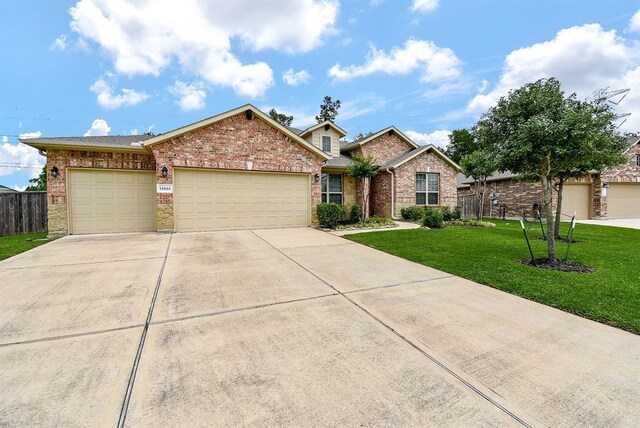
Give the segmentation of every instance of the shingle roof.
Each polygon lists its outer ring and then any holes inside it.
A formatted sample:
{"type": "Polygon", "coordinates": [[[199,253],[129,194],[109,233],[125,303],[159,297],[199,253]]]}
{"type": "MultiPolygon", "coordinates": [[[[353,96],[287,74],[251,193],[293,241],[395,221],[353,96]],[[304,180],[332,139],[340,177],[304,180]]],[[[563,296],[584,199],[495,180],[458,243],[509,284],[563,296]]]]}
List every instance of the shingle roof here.
{"type": "Polygon", "coordinates": [[[444,160],[451,165],[457,170],[461,169],[456,163],[449,158],[436,147],[432,144],[428,144],[408,151],[395,158],[390,160],[380,167],[384,169],[389,168],[394,168],[398,167],[407,161],[425,152],[432,151],[439,156],[444,160]]]}
{"type": "Polygon", "coordinates": [[[347,167],[352,163],[352,159],[351,158],[344,155],[340,155],[339,157],[335,157],[328,160],[327,160],[323,166],[324,167],[346,168],[347,167]]]}
{"type": "MultiPolygon", "coordinates": [[[[509,171],[504,172],[499,172],[488,177],[487,182],[499,181],[518,177],[518,174],[513,173],[509,171]]],[[[471,177],[467,177],[462,174],[459,174],[463,177],[458,179],[458,185],[467,185],[472,184],[476,181],[471,177]]]]}
{"type": "Polygon", "coordinates": [[[125,135],[123,136],[98,136],[76,137],[56,137],[42,138],[20,139],[20,142],[28,145],[37,147],[70,146],[87,147],[108,148],[134,150],[146,151],[142,145],[134,144],[146,140],[153,137],[149,135],[125,135]]]}
{"type": "Polygon", "coordinates": [[[297,128],[289,126],[285,126],[287,129],[297,135],[300,135],[303,131],[297,128]]]}
{"type": "Polygon", "coordinates": [[[14,189],[1,185],[0,186],[0,193],[18,193],[18,191],[14,189]]]}

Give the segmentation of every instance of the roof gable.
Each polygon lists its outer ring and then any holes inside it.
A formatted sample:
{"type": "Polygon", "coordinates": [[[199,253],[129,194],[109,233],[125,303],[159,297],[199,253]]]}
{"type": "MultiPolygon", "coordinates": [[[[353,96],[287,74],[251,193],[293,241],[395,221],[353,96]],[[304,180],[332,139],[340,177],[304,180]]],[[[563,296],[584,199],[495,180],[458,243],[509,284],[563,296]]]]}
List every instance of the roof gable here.
{"type": "Polygon", "coordinates": [[[394,126],[389,126],[365,138],[351,142],[341,147],[341,151],[345,151],[347,152],[370,142],[374,140],[384,134],[390,132],[397,134],[400,138],[406,142],[412,147],[419,148],[420,146],[418,145],[400,131],[394,126]]]}
{"type": "Polygon", "coordinates": [[[231,117],[243,113],[256,116],[294,141],[323,159],[329,159],[328,155],[305,140],[288,128],[277,122],[251,104],[247,104],[228,111],[176,129],[149,139],[144,142],[144,146],[148,147],[153,145],[176,137],[207,126],[231,117]]]}
{"type": "Polygon", "coordinates": [[[325,128],[325,130],[330,127],[336,130],[341,137],[343,137],[347,135],[346,131],[345,131],[334,123],[330,121],[327,121],[314,125],[298,133],[302,137],[320,128],[325,128]]]}
{"type": "Polygon", "coordinates": [[[389,161],[380,168],[385,169],[387,168],[392,169],[396,168],[424,153],[433,152],[444,160],[448,163],[455,169],[458,171],[462,168],[442,152],[435,146],[431,144],[429,144],[415,149],[403,154],[396,158],[389,161]]]}

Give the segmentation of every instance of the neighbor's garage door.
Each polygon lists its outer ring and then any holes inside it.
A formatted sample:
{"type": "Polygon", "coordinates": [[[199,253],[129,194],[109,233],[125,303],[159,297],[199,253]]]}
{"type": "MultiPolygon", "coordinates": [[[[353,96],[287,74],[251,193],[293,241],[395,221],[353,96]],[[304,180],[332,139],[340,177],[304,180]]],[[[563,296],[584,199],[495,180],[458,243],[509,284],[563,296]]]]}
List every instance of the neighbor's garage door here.
{"type": "Polygon", "coordinates": [[[288,174],[176,169],[174,173],[176,230],[181,231],[211,231],[215,230],[302,226],[308,225],[310,220],[310,189],[309,174],[288,174]]]}
{"type": "Polygon", "coordinates": [[[607,190],[607,218],[640,218],[640,184],[628,183],[611,183],[609,188],[607,190]]]}
{"type": "Polygon", "coordinates": [[[562,220],[567,221],[571,219],[566,216],[571,216],[576,212],[576,219],[582,220],[590,218],[591,185],[585,184],[572,184],[570,185],[564,184],[563,191],[562,211],[565,215],[562,220]]]}
{"type": "Polygon", "coordinates": [[[70,232],[74,234],[95,233],[132,232],[155,231],[155,210],[156,204],[155,181],[155,172],[141,172],[106,170],[72,170],[68,170],[68,190],[69,196],[70,232]]]}

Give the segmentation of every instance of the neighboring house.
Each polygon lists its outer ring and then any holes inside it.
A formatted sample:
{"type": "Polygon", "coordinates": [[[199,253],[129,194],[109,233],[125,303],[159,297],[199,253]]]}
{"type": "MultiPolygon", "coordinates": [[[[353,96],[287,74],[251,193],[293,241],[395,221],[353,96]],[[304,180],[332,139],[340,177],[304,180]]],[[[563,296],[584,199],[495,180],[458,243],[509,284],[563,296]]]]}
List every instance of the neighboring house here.
{"type": "Polygon", "coordinates": [[[1,185],[0,186],[0,193],[19,193],[18,191],[8,187],[1,185]]]}
{"type": "MultiPolygon", "coordinates": [[[[577,219],[602,218],[640,218],[640,136],[628,138],[627,162],[620,166],[606,170],[600,173],[594,173],[578,180],[573,180],[564,184],[562,210],[567,220],[575,211],[577,219]]],[[[509,172],[497,174],[489,178],[485,199],[484,215],[488,216],[491,211],[494,216],[498,216],[502,205],[508,217],[532,217],[534,213],[534,204],[541,208],[543,199],[543,189],[540,183],[519,180],[517,176],[509,172]]],[[[459,174],[458,179],[458,192],[461,197],[475,194],[472,178],[459,174]]]]}
{"type": "Polygon", "coordinates": [[[49,233],[66,234],[148,231],[202,231],[274,227],[306,226],[312,224],[314,207],[323,200],[346,205],[356,203],[358,187],[354,179],[345,175],[353,153],[372,153],[381,167],[381,171],[372,183],[372,213],[383,215],[398,214],[401,206],[421,203],[454,205],[457,201],[455,177],[459,167],[433,146],[419,147],[395,128],[388,128],[362,140],[341,146],[341,140],[347,133],[332,122],[325,122],[303,130],[282,126],[250,104],[157,136],[58,137],[20,140],[25,144],[45,151],[47,156],[49,233]]]}

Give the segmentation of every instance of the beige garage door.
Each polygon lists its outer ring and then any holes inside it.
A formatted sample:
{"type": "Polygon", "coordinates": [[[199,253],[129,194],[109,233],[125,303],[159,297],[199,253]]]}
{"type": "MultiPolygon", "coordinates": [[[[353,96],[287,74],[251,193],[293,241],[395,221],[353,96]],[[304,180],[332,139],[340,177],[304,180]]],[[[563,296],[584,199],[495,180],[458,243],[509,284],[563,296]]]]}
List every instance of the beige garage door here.
{"type": "Polygon", "coordinates": [[[628,183],[611,183],[609,188],[607,190],[607,214],[608,218],[640,218],[640,184],[628,183]]]}
{"type": "Polygon", "coordinates": [[[304,226],[308,225],[310,220],[310,189],[309,176],[301,174],[288,174],[179,169],[175,171],[174,189],[176,226],[177,231],[206,231],[234,229],[304,226]]]}
{"type": "Polygon", "coordinates": [[[155,231],[155,209],[156,205],[155,176],[154,172],[113,171],[115,170],[68,170],[68,182],[70,225],[70,232],[74,234],[155,231]]]}
{"type": "Polygon", "coordinates": [[[585,184],[573,184],[563,186],[563,195],[562,212],[568,216],[563,216],[563,220],[569,221],[571,216],[576,212],[576,219],[582,220],[590,218],[591,196],[591,185],[585,184]]]}

